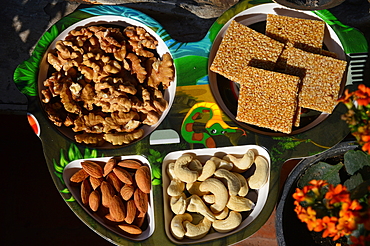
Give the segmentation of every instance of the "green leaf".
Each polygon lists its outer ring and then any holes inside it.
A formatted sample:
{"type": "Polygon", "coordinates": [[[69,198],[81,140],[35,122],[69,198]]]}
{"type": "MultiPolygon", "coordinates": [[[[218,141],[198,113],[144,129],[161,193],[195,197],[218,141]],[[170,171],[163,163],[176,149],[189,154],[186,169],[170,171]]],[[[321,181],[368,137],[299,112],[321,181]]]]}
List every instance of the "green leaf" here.
{"type": "Polygon", "coordinates": [[[352,176],[347,180],[344,182],[344,186],[346,186],[349,191],[353,190],[355,188],[363,182],[363,179],[360,173],[358,173],[352,176]]]}
{"type": "Polygon", "coordinates": [[[360,150],[350,150],[344,154],[344,164],[347,172],[351,175],[352,175],[361,169],[365,166],[370,166],[370,156],[364,152],[360,150]]]}
{"type": "Polygon", "coordinates": [[[68,154],[70,161],[81,159],[82,159],[82,155],[80,151],[76,145],[75,144],[71,144],[69,150],[68,149],[68,154]]]}
{"type": "Polygon", "coordinates": [[[84,154],[83,158],[85,159],[90,158],[96,158],[97,156],[97,151],[96,149],[92,149],[90,150],[89,148],[85,148],[84,154]]]}
{"type": "Polygon", "coordinates": [[[153,165],[152,168],[152,174],[154,178],[160,179],[162,175],[160,167],[156,165],[153,165]]]}
{"type": "Polygon", "coordinates": [[[70,192],[68,188],[66,188],[62,190],[59,191],[62,193],[69,194],[70,192]]]}
{"type": "Polygon", "coordinates": [[[347,53],[360,53],[368,51],[368,44],[365,37],[361,32],[356,29],[343,24],[328,10],[318,10],[313,12],[319,16],[332,27],[335,32],[340,40],[345,52],[347,53]]]}
{"type": "Polygon", "coordinates": [[[339,163],[335,165],[331,165],[327,163],[323,162],[319,162],[319,163],[313,165],[307,169],[298,182],[298,186],[301,188],[309,184],[309,181],[314,180],[325,180],[329,183],[335,185],[340,183],[339,171],[344,165],[343,163],[339,163]]]}
{"type": "Polygon", "coordinates": [[[363,180],[369,180],[370,178],[370,166],[366,166],[362,168],[359,172],[362,176],[363,180]]]}
{"type": "Polygon", "coordinates": [[[76,201],[74,197],[72,195],[69,199],[65,199],[66,202],[75,202],[76,201]]]}
{"type": "Polygon", "coordinates": [[[53,165],[56,172],[61,173],[63,172],[64,168],[60,166],[57,164],[55,159],[53,159],[53,165]]]}
{"type": "Polygon", "coordinates": [[[368,193],[369,193],[368,187],[370,186],[370,180],[366,180],[359,185],[353,190],[351,192],[351,199],[358,199],[362,198],[368,193]]]}
{"type": "Polygon", "coordinates": [[[161,183],[162,183],[160,179],[153,179],[152,184],[153,185],[161,185],[161,183]]]}
{"type": "Polygon", "coordinates": [[[60,166],[65,167],[68,163],[68,162],[65,158],[64,154],[64,150],[62,148],[60,151],[60,166]]]}
{"type": "Polygon", "coordinates": [[[208,58],[194,55],[188,55],[190,56],[186,56],[178,58],[174,60],[175,66],[176,64],[177,74],[179,75],[178,82],[178,86],[195,85],[197,84],[197,81],[207,75],[208,58]]]}
{"type": "Polygon", "coordinates": [[[54,173],[60,180],[63,185],[65,184],[64,180],[63,179],[62,173],[54,172],[54,173]]]}
{"type": "Polygon", "coordinates": [[[160,155],[160,152],[153,149],[150,149],[149,151],[152,156],[156,158],[160,157],[161,153],[160,155]]]}

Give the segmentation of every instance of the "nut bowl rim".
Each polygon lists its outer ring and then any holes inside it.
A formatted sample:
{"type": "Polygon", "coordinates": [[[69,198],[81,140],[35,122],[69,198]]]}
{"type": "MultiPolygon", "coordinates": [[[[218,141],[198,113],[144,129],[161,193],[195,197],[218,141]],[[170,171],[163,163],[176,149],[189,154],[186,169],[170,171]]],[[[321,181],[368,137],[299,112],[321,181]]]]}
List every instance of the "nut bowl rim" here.
{"type": "Polygon", "coordinates": [[[77,144],[89,147],[93,147],[99,149],[114,149],[129,146],[140,141],[152,133],[156,129],[157,129],[167,116],[174,102],[177,84],[177,70],[175,64],[173,65],[174,71],[174,77],[168,88],[164,90],[164,99],[168,102],[168,106],[162,114],[157,123],[153,125],[143,125],[138,128],[144,130],[144,135],[140,138],[135,140],[128,144],[116,145],[107,142],[100,146],[95,146],[82,143],[77,143],[74,138],[75,133],[71,128],[63,126],[59,127],[54,124],[49,119],[44,109],[44,104],[42,101],[42,95],[41,90],[45,88],[43,82],[48,76],[48,69],[50,66],[47,62],[47,53],[54,49],[57,41],[62,40],[67,36],[70,31],[80,27],[84,27],[96,25],[108,25],[124,27],[131,25],[132,26],[138,26],[142,27],[154,37],[158,41],[158,45],[156,49],[157,53],[161,57],[168,52],[171,56],[173,60],[174,58],[168,46],[166,45],[164,40],[149,26],[137,20],[125,16],[107,15],[100,15],[98,16],[94,16],[83,19],[75,23],[64,30],[53,40],[45,51],[40,62],[37,75],[37,80],[38,102],[40,105],[41,110],[47,121],[56,131],[64,137],[77,144]]]}
{"type": "Polygon", "coordinates": [[[271,161],[270,154],[267,149],[262,146],[256,145],[241,145],[239,146],[223,147],[203,149],[191,149],[171,152],[167,154],[163,160],[162,167],[163,190],[164,222],[165,231],[168,238],[174,243],[178,245],[202,243],[226,237],[238,232],[244,229],[254,221],[260,214],[266,204],[268,197],[270,187],[271,171],[271,161]],[[200,239],[191,239],[185,238],[181,240],[176,239],[171,233],[170,226],[170,222],[173,215],[170,206],[170,201],[169,196],[167,193],[167,188],[169,184],[169,178],[167,172],[167,167],[169,163],[175,160],[183,154],[186,153],[191,153],[196,154],[198,159],[202,162],[212,156],[222,157],[226,154],[233,154],[241,156],[246,153],[248,149],[254,149],[268,161],[268,179],[266,183],[263,187],[256,191],[257,195],[257,201],[252,211],[242,222],[237,228],[229,232],[225,233],[214,232],[207,235],[200,239]]]}
{"type": "Polygon", "coordinates": [[[123,156],[111,156],[94,158],[90,158],[80,159],[69,162],[66,166],[63,171],[63,179],[68,189],[71,193],[74,198],[87,214],[88,214],[100,224],[106,228],[110,230],[120,236],[134,241],[141,241],[145,240],[150,237],[154,233],[155,227],[154,202],[153,197],[153,187],[150,192],[149,197],[148,211],[146,215],[148,222],[148,226],[140,235],[136,235],[130,236],[126,234],[121,230],[117,227],[111,226],[106,224],[103,219],[95,214],[87,207],[82,204],[80,192],[80,188],[72,185],[70,181],[70,177],[77,171],[82,168],[81,163],[86,160],[95,161],[102,161],[107,162],[110,158],[114,157],[120,160],[133,159],[141,161],[143,165],[149,166],[151,174],[152,170],[149,161],[145,157],[141,155],[125,155],[123,156]]]}

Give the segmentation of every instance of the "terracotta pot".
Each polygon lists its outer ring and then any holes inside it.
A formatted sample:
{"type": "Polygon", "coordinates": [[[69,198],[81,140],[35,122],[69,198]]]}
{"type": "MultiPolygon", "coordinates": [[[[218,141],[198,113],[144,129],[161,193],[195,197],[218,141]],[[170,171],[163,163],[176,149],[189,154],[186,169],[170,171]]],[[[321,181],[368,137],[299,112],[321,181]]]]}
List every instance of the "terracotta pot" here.
{"type": "Polygon", "coordinates": [[[279,201],[276,212],[276,229],[277,239],[279,246],[294,246],[298,245],[302,246],[329,245],[331,244],[319,244],[315,243],[310,232],[307,228],[306,224],[301,222],[294,211],[293,199],[292,196],[295,191],[300,176],[304,173],[307,168],[320,161],[324,161],[328,162],[330,159],[341,156],[349,150],[356,149],[358,146],[353,142],[343,142],[326,151],[316,155],[302,159],[291,172],[285,183],[280,200],[279,201]]]}

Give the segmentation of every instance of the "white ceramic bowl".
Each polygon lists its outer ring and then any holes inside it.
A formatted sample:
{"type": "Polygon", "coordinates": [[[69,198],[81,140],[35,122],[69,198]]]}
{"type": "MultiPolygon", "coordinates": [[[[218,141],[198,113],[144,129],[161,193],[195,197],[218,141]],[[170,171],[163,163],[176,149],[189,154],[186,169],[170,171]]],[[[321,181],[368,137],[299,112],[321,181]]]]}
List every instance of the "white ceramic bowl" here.
{"type": "MultiPolygon", "coordinates": [[[[153,234],[155,227],[153,195],[153,191],[150,192],[149,197],[149,202],[148,211],[146,215],[148,223],[147,227],[143,230],[142,234],[138,235],[129,235],[125,233],[120,229],[112,224],[107,224],[102,217],[93,212],[90,208],[83,205],[81,199],[80,189],[80,185],[72,184],[70,181],[70,177],[78,170],[82,169],[81,162],[86,160],[107,162],[111,157],[100,157],[102,158],[97,158],[81,159],[70,162],[65,168],[63,172],[63,178],[66,185],[68,189],[79,204],[87,213],[103,226],[121,236],[135,241],[142,241],[148,238],[153,234]]],[[[147,166],[151,169],[150,165],[147,159],[140,155],[130,155],[126,156],[115,157],[119,160],[130,159],[139,160],[142,164],[147,166]]]]}
{"type": "MultiPolygon", "coordinates": [[[[156,50],[159,56],[161,57],[166,53],[172,54],[164,42],[157,33],[147,26],[140,22],[126,17],[121,16],[105,15],[88,18],[78,22],[72,25],[63,31],[50,45],[44,55],[39,67],[38,82],[38,90],[41,102],[42,97],[41,90],[46,88],[43,83],[48,77],[48,70],[50,66],[47,61],[47,54],[54,49],[55,49],[55,45],[58,40],[64,40],[70,31],[80,27],[86,27],[95,25],[116,26],[124,27],[131,26],[138,26],[142,27],[154,37],[158,41],[158,45],[156,50]]],[[[139,139],[133,142],[135,142],[145,137],[155,130],[161,123],[165,118],[169,111],[173,103],[176,91],[176,83],[177,79],[175,66],[174,65],[175,72],[174,79],[171,83],[169,87],[164,91],[164,99],[168,101],[168,106],[161,116],[159,120],[156,124],[150,126],[146,125],[140,126],[144,131],[144,135],[139,139]]],[[[75,133],[69,128],[63,126],[61,127],[56,127],[62,134],[74,141],[74,137],[75,133]]],[[[109,143],[103,145],[98,147],[103,148],[122,147],[120,146],[114,146],[109,143]]]]}
{"type": "MultiPolygon", "coordinates": [[[[245,10],[232,17],[220,30],[216,37],[211,49],[209,59],[209,67],[215,57],[222,40],[230,23],[234,20],[246,26],[255,26],[259,32],[263,33],[265,26],[266,19],[268,14],[272,14],[312,20],[322,20],[311,11],[307,11],[291,9],[275,3],[268,3],[255,6],[245,10]]],[[[266,135],[277,136],[285,136],[286,134],[270,130],[266,128],[261,128],[235,120],[236,114],[237,99],[239,95],[238,83],[229,83],[230,81],[226,79],[222,80],[219,88],[218,81],[218,76],[216,73],[209,70],[209,77],[211,90],[219,106],[234,122],[243,127],[254,132],[266,135]],[[225,91],[229,91],[234,92],[223,95],[225,91]],[[229,86],[228,90],[224,89],[229,86]]],[[[336,54],[338,59],[346,60],[347,58],[339,38],[331,27],[327,23],[324,32],[324,39],[323,43],[327,50],[336,54]]],[[[311,113],[305,117],[301,118],[300,127],[293,128],[292,135],[306,131],[316,126],[327,118],[330,114],[311,110],[311,113]]],[[[346,82],[347,74],[344,74],[339,95],[343,93],[346,82]]]]}
{"type": "Polygon", "coordinates": [[[164,206],[164,224],[166,233],[170,240],[176,244],[187,244],[200,243],[214,240],[231,235],[247,227],[260,213],[265,205],[269,191],[270,171],[271,161],[270,156],[266,149],[257,145],[245,145],[243,146],[239,146],[215,148],[200,149],[179,151],[169,153],[164,159],[162,167],[163,190],[164,206]],[[167,188],[170,183],[170,178],[168,177],[167,170],[168,164],[175,161],[185,153],[191,153],[196,154],[196,158],[204,164],[210,157],[215,156],[221,158],[227,154],[232,154],[238,157],[242,156],[250,149],[255,150],[268,161],[269,169],[268,181],[263,187],[258,190],[250,190],[247,196],[253,201],[255,202],[255,206],[251,212],[236,229],[227,233],[211,232],[201,239],[190,239],[185,237],[181,240],[176,239],[171,233],[170,224],[174,214],[171,210],[170,205],[170,197],[167,193],[167,188]]]}

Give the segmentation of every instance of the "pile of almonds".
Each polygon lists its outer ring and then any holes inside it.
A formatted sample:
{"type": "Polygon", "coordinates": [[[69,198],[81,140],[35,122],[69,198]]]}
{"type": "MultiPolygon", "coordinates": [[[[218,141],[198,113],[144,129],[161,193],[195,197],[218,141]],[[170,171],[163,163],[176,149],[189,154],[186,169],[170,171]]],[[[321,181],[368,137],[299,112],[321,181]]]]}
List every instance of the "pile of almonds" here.
{"type": "Polygon", "coordinates": [[[86,160],[81,162],[82,169],[80,169],[70,177],[71,184],[80,185],[81,199],[82,203],[92,211],[103,218],[110,225],[116,226],[125,232],[131,235],[137,235],[141,234],[147,224],[146,218],[146,214],[148,210],[149,198],[149,194],[151,190],[151,175],[149,167],[145,165],[138,160],[130,159],[120,160],[112,156],[107,162],[86,160]]]}

